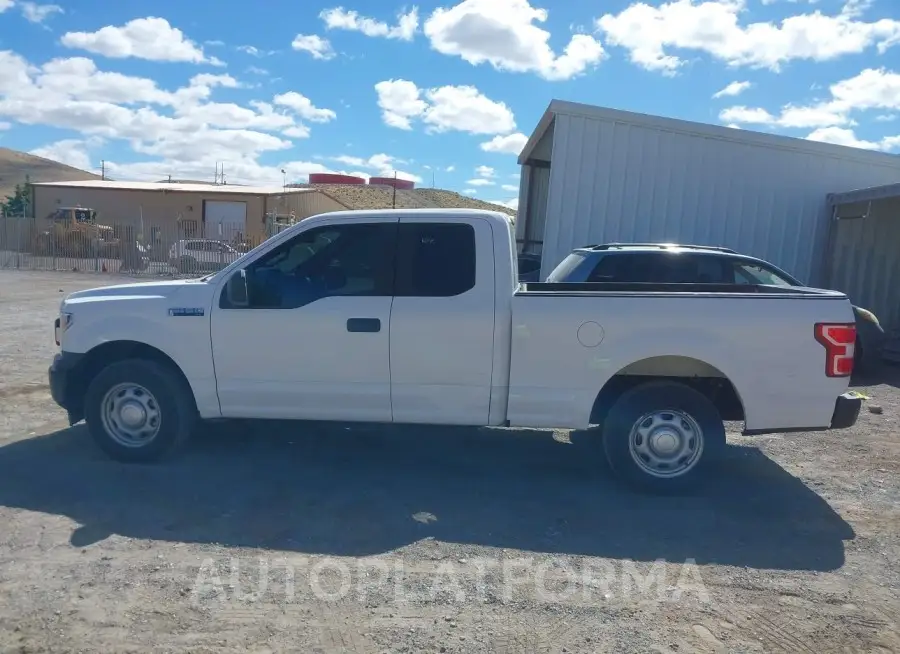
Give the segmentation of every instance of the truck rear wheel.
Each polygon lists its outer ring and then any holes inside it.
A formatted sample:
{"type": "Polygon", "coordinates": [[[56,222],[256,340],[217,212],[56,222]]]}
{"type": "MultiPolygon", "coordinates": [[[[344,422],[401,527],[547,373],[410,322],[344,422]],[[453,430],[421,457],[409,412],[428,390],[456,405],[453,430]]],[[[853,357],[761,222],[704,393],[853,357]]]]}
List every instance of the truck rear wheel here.
{"type": "Polygon", "coordinates": [[[603,426],[603,443],[606,456],[614,473],[626,482],[642,490],[662,493],[682,491],[694,486],[703,478],[724,449],[725,441],[724,424],[714,404],[701,393],[682,383],[661,381],[642,384],[623,393],[610,409],[603,426]]]}
{"type": "Polygon", "coordinates": [[[171,453],[188,438],[198,418],[191,391],[182,377],[167,366],[152,360],[132,359],[114,363],[101,370],[90,383],[85,398],[85,417],[90,433],[99,447],[113,459],[124,462],[149,462],[158,460],[171,453]]]}

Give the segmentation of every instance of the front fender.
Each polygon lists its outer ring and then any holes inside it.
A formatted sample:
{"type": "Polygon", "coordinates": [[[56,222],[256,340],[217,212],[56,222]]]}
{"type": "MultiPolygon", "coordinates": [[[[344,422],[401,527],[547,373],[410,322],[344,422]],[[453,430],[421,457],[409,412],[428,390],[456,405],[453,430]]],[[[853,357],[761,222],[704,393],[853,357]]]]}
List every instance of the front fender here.
{"type": "MultiPolygon", "coordinates": [[[[200,415],[205,418],[221,416],[217,395],[210,338],[210,320],[208,307],[202,315],[169,315],[168,299],[144,297],[134,301],[134,306],[128,308],[107,306],[103,312],[93,312],[85,307],[79,307],[71,326],[63,335],[61,346],[64,351],[76,353],[87,353],[98,346],[111,342],[128,341],[144,344],[159,350],[175,362],[185,376],[193,391],[200,415]],[[135,310],[139,302],[141,311],[135,310]]],[[[121,304],[131,304],[126,300],[121,304]]]]}

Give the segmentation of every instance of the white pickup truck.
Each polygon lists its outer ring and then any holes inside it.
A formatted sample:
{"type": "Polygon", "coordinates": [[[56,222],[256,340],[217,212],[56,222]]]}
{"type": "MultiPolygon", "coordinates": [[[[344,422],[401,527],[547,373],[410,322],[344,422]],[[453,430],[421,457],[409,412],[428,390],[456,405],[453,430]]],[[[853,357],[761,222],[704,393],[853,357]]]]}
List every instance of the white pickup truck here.
{"type": "Polygon", "coordinates": [[[724,420],[744,421],[746,433],[843,428],[855,424],[861,400],[846,392],[853,362],[854,316],[848,298],[837,292],[791,287],[670,284],[517,284],[514,226],[502,213],[467,210],[391,210],[331,213],[310,218],[270,239],[220,271],[204,278],[119,285],[71,293],[63,302],[54,328],[60,350],[49,370],[51,393],[73,424],[85,418],[93,438],[113,459],[144,462],[165,456],[188,437],[198,420],[241,418],[586,429],[592,426],[615,473],[648,490],[678,490],[703,476],[725,444],[724,420]]]}

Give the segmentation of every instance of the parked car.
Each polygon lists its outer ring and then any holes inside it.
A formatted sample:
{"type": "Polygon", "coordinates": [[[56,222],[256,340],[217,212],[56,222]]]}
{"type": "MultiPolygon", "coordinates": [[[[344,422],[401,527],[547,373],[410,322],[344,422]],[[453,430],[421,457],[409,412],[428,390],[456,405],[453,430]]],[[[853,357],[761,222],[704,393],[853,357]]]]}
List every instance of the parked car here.
{"type": "MultiPolygon", "coordinates": [[[[548,276],[547,282],[633,282],[656,283],[668,282],[752,285],[759,284],[781,286],[806,287],[802,282],[769,262],[737,253],[730,248],[656,243],[612,243],[576,249],[561,262],[548,276]]],[[[855,353],[856,367],[861,370],[874,367],[880,360],[885,333],[877,318],[871,311],[853,305],[857,334],[855,353]]]]}
{"type": "Polygon", "coordinates": [[[852,308],[845,295],[832,291],[751,283],[721,285],[517,283],[514,233],[506,215],[491,211],[422,209],[336,212],[309,218],[268,240],[221,271],[199,279],[131,284],[74,292],[63,301],[54,327],[59,350],[48,373],[53,399],[68,412],[70,424],[85,418],[94,441],[110,456],[121,461],[153,461],[170,453],[192,433],[198,421],[223,418],[357,421],[361,422],[589,429],[617,475],[641,488],[675,492],[703,478],[725,445],[724,420],[743,421],[747,434],[849,427],[856,422],[862,400],[847,392],[855,339],[852,308]]]}
{"type": "Polygon", "coordinates": [[[221,241],[209,239],[183,239],[172,244],[169,253],[169,264],[180,273],[207,273],[220,270],[243,255],[230,245],[221,241]]]}

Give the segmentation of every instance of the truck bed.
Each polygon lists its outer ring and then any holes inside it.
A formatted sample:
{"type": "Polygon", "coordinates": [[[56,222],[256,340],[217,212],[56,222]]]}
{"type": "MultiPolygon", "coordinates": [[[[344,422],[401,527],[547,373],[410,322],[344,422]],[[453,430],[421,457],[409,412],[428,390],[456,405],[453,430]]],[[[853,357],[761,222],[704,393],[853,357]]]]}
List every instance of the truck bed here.
{"type": "Polygon", "coordinates": [[[615,375],[671,375],[672,368],[681,371],[677,376],[728,379],[743,406],[748,431],[778,428],[828,427],[836,398],[846,389],[847,379],[826,377],[825,348],[815,339],[815,323],[854,323],[854,315],[844,293],[803,287],[735,285],[619,283],[529,283],[520,285],[512,298],[511,338],[508,419],[512,425],[585,428],[590,422],[592,407],[598,392],[615,375]]]}

